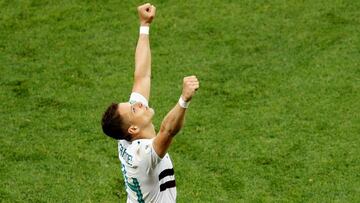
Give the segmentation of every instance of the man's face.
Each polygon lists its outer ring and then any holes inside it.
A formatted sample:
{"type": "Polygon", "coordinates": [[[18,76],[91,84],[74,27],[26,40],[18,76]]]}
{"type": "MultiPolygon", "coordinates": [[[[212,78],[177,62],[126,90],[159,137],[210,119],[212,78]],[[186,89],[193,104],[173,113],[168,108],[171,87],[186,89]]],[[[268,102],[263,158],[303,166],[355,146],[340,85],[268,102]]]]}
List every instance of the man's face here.
{"type": "Polygon", "coordinates": [[[120,113],[120,114],[125,121],[131,125],[134,125],[138,127],[142,128],[152,123],[152,118],[154,115],[154,110],[151,108],[146,106],[139,102],[137,102],[133,104],[127,102],[125,103],[120,103],[118,109],[120,113]]]}

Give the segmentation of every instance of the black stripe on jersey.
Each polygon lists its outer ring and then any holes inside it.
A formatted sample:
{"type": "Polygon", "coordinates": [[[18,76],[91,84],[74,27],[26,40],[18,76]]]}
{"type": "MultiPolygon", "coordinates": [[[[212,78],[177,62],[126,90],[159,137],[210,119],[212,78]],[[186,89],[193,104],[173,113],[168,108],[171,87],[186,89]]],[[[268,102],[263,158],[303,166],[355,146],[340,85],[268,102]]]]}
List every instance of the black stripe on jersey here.
{"type": "Polygon", "coordinates": [[[160,192],[161,192],[167,189],[167,188],[171,188],[176,187],[176,185],[175,180],[171,180],[173,181],[169,181],[164,183],[160,185],[160,192]]]}
{"type": "Polygon", "coordinates": [[[159,181],[163,178],[167,176],[175,175],[174,174],[174,169],[172,168],[170,169],[166,169],[162,171],[159,175],[159,181]]]}

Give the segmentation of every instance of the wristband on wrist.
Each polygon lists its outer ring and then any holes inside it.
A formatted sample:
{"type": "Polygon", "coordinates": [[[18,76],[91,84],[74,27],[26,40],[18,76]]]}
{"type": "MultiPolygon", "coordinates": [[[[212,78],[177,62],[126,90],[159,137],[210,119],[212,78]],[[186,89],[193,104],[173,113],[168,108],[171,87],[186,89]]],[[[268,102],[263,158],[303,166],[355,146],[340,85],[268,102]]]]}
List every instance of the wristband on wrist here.
{"type": "Polygon", "coordinates": [[[140,26],[140,34],[150,35],[149,34],[149,26],[140,26]]]}
{"type": "Polygon", "coordinates": [[[178,103],[179,103],[180,107],[184,108],[188,108],[188,107],[190,103],[191,102],[185,102],[182,98],[182,96],[180,96],[178,103]]]}

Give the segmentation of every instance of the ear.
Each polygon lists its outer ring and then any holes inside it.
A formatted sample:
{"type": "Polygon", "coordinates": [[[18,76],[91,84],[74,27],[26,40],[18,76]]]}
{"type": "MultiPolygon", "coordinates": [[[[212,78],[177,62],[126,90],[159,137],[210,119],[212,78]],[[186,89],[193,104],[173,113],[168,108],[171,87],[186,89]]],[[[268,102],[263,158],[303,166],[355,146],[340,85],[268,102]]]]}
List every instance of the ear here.
{"type": "Polygon", "coordinates": [[[138,134],[140,130],[140,128],[134,125],[132,125],[128,128],[128,132],[132,135],[138,134]]]}

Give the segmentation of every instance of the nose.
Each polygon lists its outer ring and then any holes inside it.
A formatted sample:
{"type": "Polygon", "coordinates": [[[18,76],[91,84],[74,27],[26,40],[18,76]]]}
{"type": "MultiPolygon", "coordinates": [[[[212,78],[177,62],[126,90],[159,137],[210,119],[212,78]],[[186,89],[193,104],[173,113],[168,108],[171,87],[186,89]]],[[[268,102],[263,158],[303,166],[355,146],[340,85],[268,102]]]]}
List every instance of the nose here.
{"type": "Polygon", "coordinates": [[[136,103],[136,105],[138,108],[142,108],[143,106],[144,105],[140,102],[136,103]]]}

